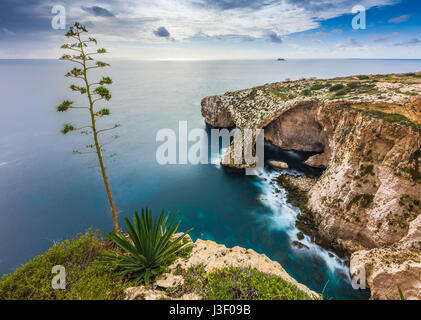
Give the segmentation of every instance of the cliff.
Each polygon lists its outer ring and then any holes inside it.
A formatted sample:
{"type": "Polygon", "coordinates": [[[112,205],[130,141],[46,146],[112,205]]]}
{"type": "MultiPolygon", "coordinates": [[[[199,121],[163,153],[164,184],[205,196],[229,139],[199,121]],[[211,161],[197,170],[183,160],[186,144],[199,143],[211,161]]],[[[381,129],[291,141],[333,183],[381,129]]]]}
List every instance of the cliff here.
{"type": "MultiPolygon", "coordinates": [[[[192,243],[192,250],[188,257],[181,257],[169,266],[169,271],[158,279],[153,288],[145,286],[126,288],[124,299],[131,300],[150,300],[173,299],[191,300],[212,299],[275,299],[320,299],[319,295],[294,279],[286,272],[278,262],[270,260],[266,255],[257,253],[253,250],[239,247],[227,248],[223,245],[207,240],[198,239],[194,244],[190,237],[186,236],[185,241],[192,243]],[[224,282],[223,278],[228,274],[231,273],[230,277],[229,292],[236,292],[236,286],[240,285],[242,289],[237,291],[242,294],[247,293],[247,297],[241,296],[224,296],[224,288],[218,288],[218,281],[224,282]],[[276,282],[283,289],[277,292],[275,287],[268,291],[266,287],[261,289],[253,285],[253,275],[258,275],[260,282],[264,282],[263,287],[276,282]],[[247,283],[239,284],[239,278],[243,279],[247,283]],[[266,296],[267,292],[271,291],[273,296],[266,296]],[[216,281],[212,281],[214,276],[216,281]],[[268,281],[263,281],[265,277],[268,281]]],[[[226,283],[222,286],[226,287],[226,283]]]]}
{"type": "MultiPolygon", "coordinates": [[[[233,125],[238,128],[264,128],[265,139],[284,149],[318,152],[315,156],[309,158],[306,163],[312,166],[326,168],[323,174],[306,193],[306,201],[303,212],[304,218],[311,222],[324,243],[350,256],[351,274],[361,266],[366,268],[368,284],[372,291],[372,298],[397,298],[396,285],[400,286],[407,298],[421,298],[421,168],[419,164],[421,159],[421,73],[347,77],[323,80],[311,79],[276,83],[202,99],[202,113],[207,123],[216,126],[233,125]],[[224,121],[218,121],[222,113],[224,121]]],[[[227,166],[237,166],[227,161],[227,166]]]]}

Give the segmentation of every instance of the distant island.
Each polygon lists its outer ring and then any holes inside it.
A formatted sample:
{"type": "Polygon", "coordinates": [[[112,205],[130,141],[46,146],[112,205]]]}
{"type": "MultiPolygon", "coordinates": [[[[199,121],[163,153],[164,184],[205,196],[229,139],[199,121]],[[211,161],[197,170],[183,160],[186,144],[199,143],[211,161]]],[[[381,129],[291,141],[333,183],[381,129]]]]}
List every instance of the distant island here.
{"type": "Polygon", "coordinates": [[[285,61],[287,59],[282,58],[278,58],[277,61],[285,61]]]}

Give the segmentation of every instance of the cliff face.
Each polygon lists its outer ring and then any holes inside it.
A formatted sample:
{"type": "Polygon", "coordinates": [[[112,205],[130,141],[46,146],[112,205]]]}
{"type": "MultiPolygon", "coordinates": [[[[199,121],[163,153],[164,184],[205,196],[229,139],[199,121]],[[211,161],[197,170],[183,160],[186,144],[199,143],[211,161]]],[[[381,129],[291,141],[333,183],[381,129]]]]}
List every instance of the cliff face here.
{"type": "Polygon", "coordinates": [[[274,120],[265,127],[265,138],[274,144],[284,149],[288,149],[315,152],[323,152],[328,141],[326,134],[317,120],[318,107],[317,103],[310,103],[297,104],[295,107],[283,113],[282,116],[274,120]]]}
{"type": "MultiPolygon", "coordinates": [[[[352,77],[324,80],[306,80],[273,84],[237,92],[231,92],[216,98],[238,128],[265,128],[265,139],[284,149],[321,152],[307,160],[308,165],[327,168],[308,193],[307,212],[321,236],[335,248],[339,248],[351,256],[351,274],[357,267],[366,266],[368,281],[373,293],[373,298],[397,297],[396,284],[405,283],[401,287],[408,296],[421,299],[421,214],[421,109],[421,74],[415,74],[362,77],[352,77]],[[389,256],[402,256],[407,258],[390,261],[389,256]]],[[[205,98],[202,102],[202,114],[207,114],[213,104],[212,98],[205,98]]]]}

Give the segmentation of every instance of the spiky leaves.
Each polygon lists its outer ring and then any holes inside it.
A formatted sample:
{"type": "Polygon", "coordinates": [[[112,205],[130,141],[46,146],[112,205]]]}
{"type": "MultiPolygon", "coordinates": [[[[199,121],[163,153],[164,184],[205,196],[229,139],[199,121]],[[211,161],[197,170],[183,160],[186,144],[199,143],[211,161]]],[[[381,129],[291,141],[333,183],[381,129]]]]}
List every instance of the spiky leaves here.
{"type": "Polygon", "coordinates": [[[147,286],[151,279],[162,271],[162,268],[172,262],[180,251],[190,244],[183,243],[183,239],[192,229],[189,230],[174,239],[174,235],[178,229],[181,221],[176,222],[177,214],[169,221],[170,217],[170,213],[165,213],[163,209],[160,216],[153,219],[151,209],[142,210],[141,217],[136,213],[133,219],[133,224],[125,217],[126,228],[129,235],[129,239],[119,233],[111,233],[107,236],[114,241],[123,250],[128,254],[122,255],[106,255],[106,262],[110,262],[114,264],[118,267],[120,275],[134,279],[135,282],[144,282],[147,286]]]}

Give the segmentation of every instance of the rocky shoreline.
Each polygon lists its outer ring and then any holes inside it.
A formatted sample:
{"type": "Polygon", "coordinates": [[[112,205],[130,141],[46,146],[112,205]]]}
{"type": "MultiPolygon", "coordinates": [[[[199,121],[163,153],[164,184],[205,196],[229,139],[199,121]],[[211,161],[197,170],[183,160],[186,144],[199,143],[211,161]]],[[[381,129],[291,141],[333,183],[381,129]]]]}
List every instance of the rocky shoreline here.
{"type": "Polygon", "coordinates": [[[366,76],[358,76],[320,80],[315,79],[281,82],[202,99],[202,114],[208,124],[222,126],[228,124],[238,129],[251,128],[264,128],[266,140],[283,149],[319,152],[305,162],[310,166],[326,168],[321,177],[315,181],[304,181],[308,178],[281,175],[277,182],[288,191],[288,200],[300,208],[302,213],[298,218],[297,226],[312,237],[317,244],[332,248],[343,256],[349,257],[351,276],[363,266],[367,274],[367,283],[371,290],[373,299],[394,299],[399,297],[396,287],[400,286],[407,299],[421,299],[421,165],[421,73],[366,76]]]}

